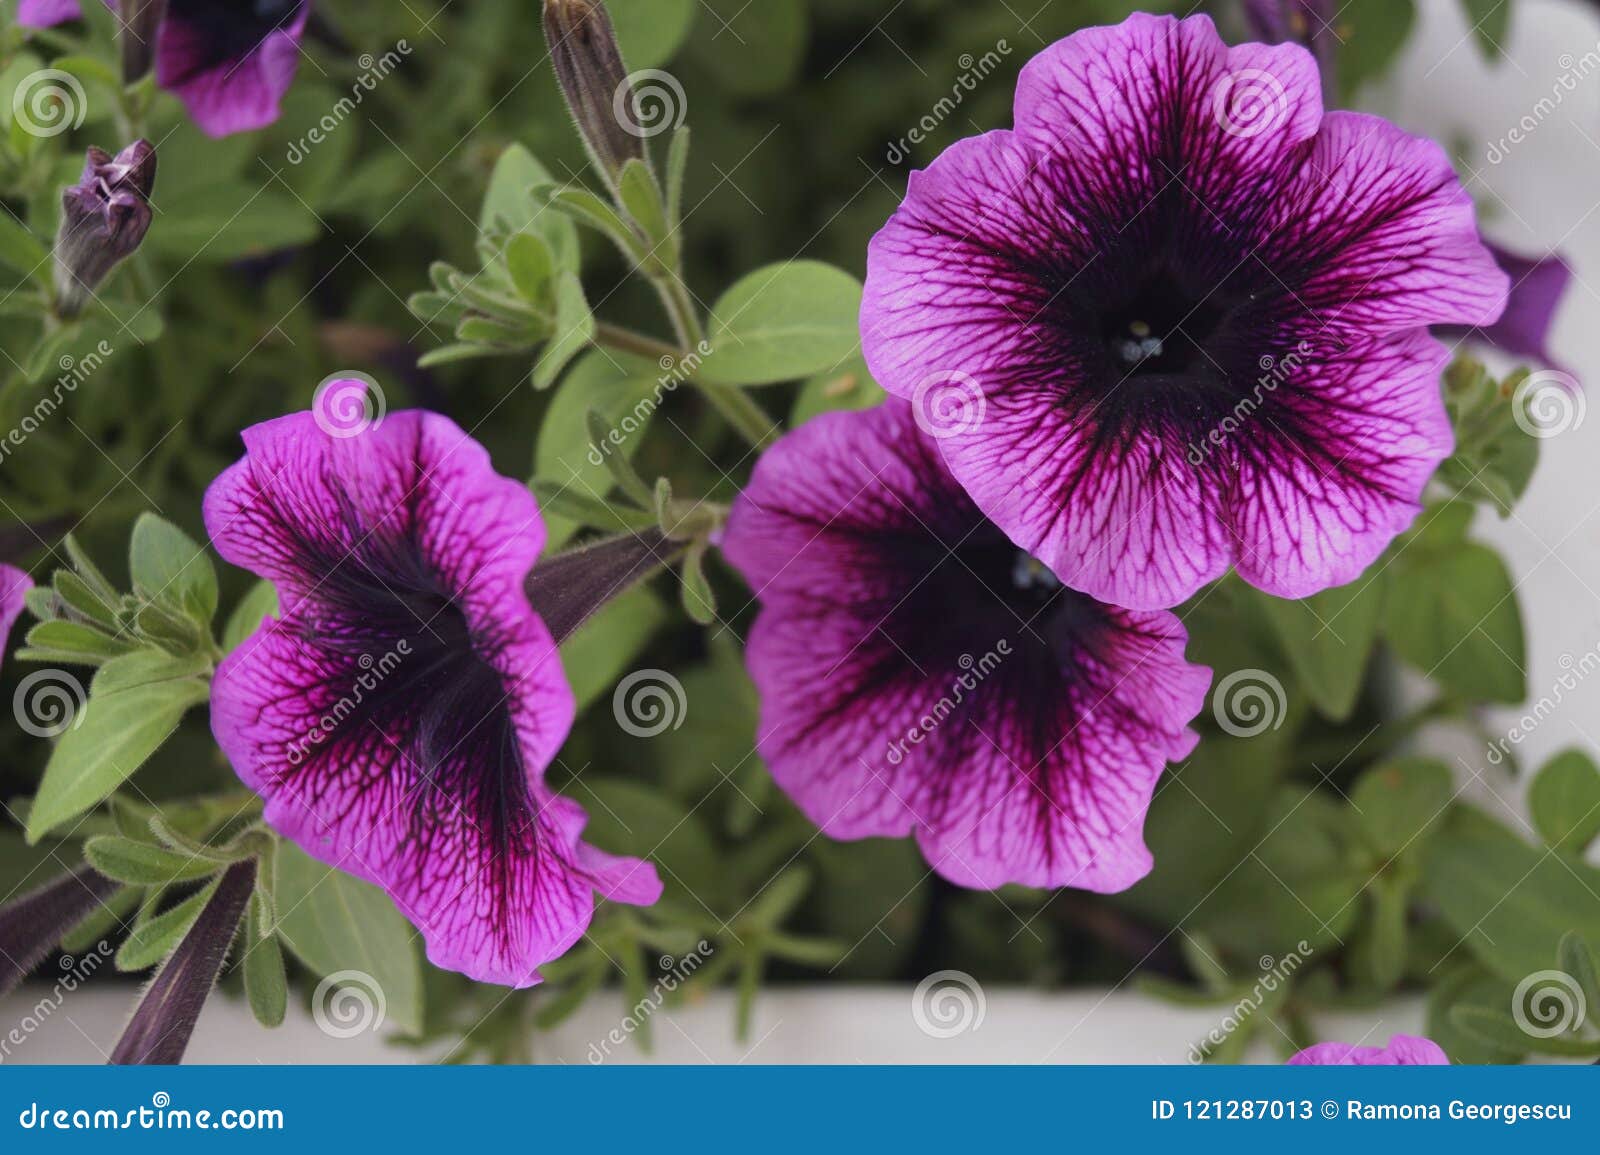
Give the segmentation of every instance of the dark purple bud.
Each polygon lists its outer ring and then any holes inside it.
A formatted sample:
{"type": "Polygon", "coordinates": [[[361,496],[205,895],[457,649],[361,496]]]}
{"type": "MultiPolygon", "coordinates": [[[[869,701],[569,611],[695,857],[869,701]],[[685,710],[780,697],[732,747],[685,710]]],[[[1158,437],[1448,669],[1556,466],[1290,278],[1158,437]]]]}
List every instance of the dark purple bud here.
{"type": "Polygon", "coordinates": [[[83,865],[33,891],[0,909],[0,996],[8,993],[54,950],[64,935],[97,909],[119,888],[118,884],[83,865]]]}
{"type": "Polygon", "coordinates": [[[662,531],[655,529],[608,538],[594,544],[562,552],[541,561],[528,575],[525,587],[530,603],[559,644],[572,635],[594,612],[644,578],[672,562],[683,550],[679,544],[669,541],[662,531]]]}
{"type": "Polygon", "coordinates": [[[256,862],[247,860],[230,866],[189,933],[171,955],[145,993],[109,1060],[112,1065],[171,1065],[181,1061],[201,1011],[220,972],[255,885],[256,862]]]}
{"type": "Polygon", "coordinates": [[[122,24],[121,39],[124,81],[129,84],[135,83],[149,73],[154,64],[158,30],[167,8],[167,0],[121,0],[120,10],[122,24]]]}
{"type": "Polygon", "coordinates": [[[61,224],[55,245],[57,308],[62,317],[74,317],[113,268],[137,250],[152,223],[152,211],[149,199],[156,176],[156,152],[148,141],[138,140],[113,157],[97,147],[88,148],[82,180],[63,191],[61,224]]]}
{"type": "Polygon", "coordinates": [[[1558,252],[1536,257],[1512,252],[1486,240],[1486,245],[1500,267],[1511,279],[1511,289],[1506,308],[1497,322],[1480,328],[1457,327],[1436,327],[1436,334],[1448,340],[1469,339],[1497,348],[1513,356],[1571,375],[1570,370],[1555,358],[1549,347],[1549,337],[1555,316],[1568,289],[1573,273],[1565,259],[1558,252]]]}
{"type": "Polygon", "coordinates": [[[613,187],[624,164],[631,159],[646,160],[643,137],[627,129],[616,109],[632,107],[632,86],[622,59],[610,17],[600,0],[544,0],[543,17],[544,31],[558,81],[581,136],[601,176],[613,187]]]}

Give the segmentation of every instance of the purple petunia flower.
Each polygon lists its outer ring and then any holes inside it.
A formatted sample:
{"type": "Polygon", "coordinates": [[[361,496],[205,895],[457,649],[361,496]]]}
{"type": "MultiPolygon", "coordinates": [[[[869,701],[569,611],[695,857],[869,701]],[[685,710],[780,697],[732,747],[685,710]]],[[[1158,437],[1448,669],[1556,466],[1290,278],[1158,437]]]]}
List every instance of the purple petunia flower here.
{"type": "Polygon", "coordinates": [[[1291,598],[1352,581],[1415,516],[1422,488],[1453,445],[1438,382],[1447,354],[1427,325],[1493,323],[1504,306],[1507,282],[1478,238],[1472,206],[1441,148],[1369,115],[1323,111],[1316,64],[1300,46],[1224,45],[1209,19],[1134,16],[1119,26],[1084,30],[1048,48],[1022,70],[1015,103],[1015,127],[959,142],[911,179],[905,201],[870,245],[862,343],[872,375],[891,393],[913,400],[956,478],[988,516],[1071,587],[1122,606],[1171,607],[1232,566],[1252,585],[1291,598]]]}
{"type": "Polygon", "coordinates": [[[1321,1043],[1301,1051],[1286,1061],[1290,1065],[1449,1065],[1449,1058],[1437,1044],[1425,1038],[1405,1035],[1394,1035],[1386,1048],[1354,1045],[1336,1042],[1321,1043]]]}
{"type": "MultiPolygon", "coordinates": [[[[282,100],[298,69],[301,39],[310,15],[310,0],[170,0],[157,40],[157,79],[161,86],[177,95],[198,127],[214,138],[265,127],[278,119],[282,100]]],[[[17,17],[22,25],[45,28],[80,16],[79,0],[23,0],[17,17]]]]}
{"type": "Polygon", "coordinates": [[[409,410],[361,429],[302,412],[245,430],[246,456],[215,480],[204,501],[207,529],[222,556],[276,583],[283,611],[219,664],[211,697],[214,734],[242,780],[265,798],[267,823],[317,858],[384,888],[422,931],[433,963],[483,981],[523,987],[540,981],[537,968],[570,948],[591,921],[595,891],[620,902],[652,904],[662,889],[652,865],[610,856],[579,840],[586,817],[580,806],[548,789],[543,773],[570,729],[575,705],[548,628],[529,603],[523,582],[545,542],[540,512],[526,487],[494,473],[485,450],[444,416],[409,410]]]}
{"type": "Polygon", "coordinates": [[[1188,755],[1198,738],[1187,724],[1202,707],[1211,672],[1184,662],[1185,630],[1170,613],[1116,609],[1065,588],[988,521],[957,484],[906,403],[894,399],[871,411],[823,414],[789,434],[762,456],[724,531],[723,551],[764,605],[748,639],[748,664],[762,701],[758,747],[777,781],[824,833],[842,839],[913,834],[934,869],[959,884],[987,889],[1009,883],[1117,892],[1140,879],[1152,865],[1141,831],[1154,785],[1165,763],[1188,755]]]}

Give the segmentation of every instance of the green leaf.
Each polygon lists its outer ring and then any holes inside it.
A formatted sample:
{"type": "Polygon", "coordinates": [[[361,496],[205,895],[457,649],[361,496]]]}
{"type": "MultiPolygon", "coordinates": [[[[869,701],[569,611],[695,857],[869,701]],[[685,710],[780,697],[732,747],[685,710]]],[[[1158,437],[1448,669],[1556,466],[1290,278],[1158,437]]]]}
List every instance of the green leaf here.
{"type": "MultiPolygon", "coordinates": [[[[655,363],[625,354],[594,350],[576,360],[553,395],[539,431],[535,457],[537,476],[575,493],[578,498],[602,500],[611,492],[614,472],[607,459],[618,456],[629,460],[636,454],[664,396],[677,386],[660,382],[655,363]],[[590,431],[589,412],[597,412],[608,425],[607,435],[599,440],[590,431]]],[[[566,521],[548,526],[547,551],[568,541],[576,526],[566,521]]]]}
{"type": "Polygon", "coordinates": [[[1525,1039],[1509,1050],[1488,1042],[1475,1032],[1465,1030],[1456,1023],[1454,1017],[1456,1009],[1469,1007],[1503,1015],[1512,1004],[1513,985],[1484,972],[1473,963],[1428,978],[1438,983],[1428,993],[1425,1033],[1442,1047],[1455,1063],[1516,1063],[1527,1051],[1525,1039]]]}
{"type": "Polygon", "coordinates": [[[850,274],[821,262],[802,260],[768,266],[742,278],[717,301],[712,310],[708,342],[712,351],[701,362],[698,378],[713,384],[760,385],[793,380],[838,368],[857,351],[861,286],[850,274]]]}
{"type": "Polygon", "coordinates": [[[574,273],[560,274],[556,282],[554,335],[537,359],[533,373],[533,383],[536,389],[545,389],[554,383],[569,362],[593,343],[596,324],[579,279],[574,273]]]}
{"type": "Polygon", "coordinates": [[[220,868],[217,862],[123,838],[102,836],[89,839],[84,846],[85,858],[96,870],[110,878],[131,885],[158,887],[210,877],[220,868]]]}
{"type": "Polygon", "coordinates": [[[1415,0],[1345,0],[1335,20],[1340,41],[1337,62],[1338,87],[1344,103],[1363,84],[1387,73],[1404,47],[1416,20],[1415,0]]]}
{"type": "Polygon", "coordinates": [[[35,280],[44,285],[49,285],[52,262],[49,248],[9,213],[0,212],[0,264],[35,280]]]}
{"type": "Polygon", "coordinates": [[[125,972],[143,970],[155,965],[172,952],[188,933],[216,890],[218,883],[213,882],[201,890],[167,911],[137,925],[118,950],[115,961],[117,968],[125,972]]]}
{"type": "Polygon", "coordinates": [[[612,853],[628,853],[658,864],[668,900],[696,911],[717,908],[719,898],[726,893],[729,881],[720,855],[699,814],[661,790],[639,781],[582,775],[564,792],[584,805],[590,816],[590,825],[585,829],[584,840],[612,853]]]}
{"type": "Polygon", "coordinates": [[[691,133],[686,124],[674,133],[669,149],[666,184],[666,210],[670,226],[675,232],[681,226],[683,219],[683,198],[690,151],[691,133]]]}
{"type": "Polygon", "coordinates": [[[580,263],[579,240],[572,221],[560,213],[552,211],[534,195],[534,188],[551,185],[553,177],[523,145],[513,144],[502,153],[493,170],[480,215],[480,230],[487,233],[506,229],[507,239],[526,230],[535,233],[546,242],[559,270],[575,271],[580,263]]]}
{"type": "Polygon", "coordinates": [[[1345,720],[1355,706],[1376,637],[1382,605],[1382,583],[1375,577],[1364,577],[1346,586],[1330,589],[1298,602],[1257,594],[1265,618],[1270,623],[1297,678],[1322,714],[1334,720],[1345,720]]]}
{"type": "Polygon", "coordinates": [[[95,665],[137,649],[137,643],[130,639],[113,637],[89,626],[65,620],[54,620],[40,623],[27,632],[26,643],[30,648],[59,655],[73,655],[78,663],[95,665]]]}
{"type": "Polygon", "coordinates": [[[606,7],[613,20],[621,53],[628,67],[632,69],[656,68],[670,60],[677,52],[687,35],[697,9],[697,0],[608,0],[606,7]]]}
{"type": "Polygon", "coordinates": [[[1585,752],[1574,749],[1558,754],[1539,771],[1531,784],[1528,801],[1534,825],[1549,847],[1574,855],[1581,855],[1600,832],[1600,770],[1585,752]]]}
{"type": "Polygon", "coordinates": [[[666,242],[671,229],[662,193],[648,165],[638,158],[630,158],[623,166],[618,182],[619,199],[630,217],[654,246],[660,246],[666,242]]]}
{"type": "Polygon", "coordinates": [[[685,556],[681,571],[682,587],[682,603],[686,614],[697,624],[708,627],[717,621],[717,604],[714,592],[704,572],[704,561],[707,548],[707,542],[699,541],[691,546],[685,556]]]}
{"type": "Polygon", "coordinates": [[[388,1017],[413,1035],[422,1027],[422,980],[410,925],[380,889],[319,863],[291,844],[280,844],[277,852],[273,891],[279,913],[278,932],[293,954],[319,976],[326,977],[351,970],[371,978],[382,993],[388,1017]]]}
{"type": "Polygon", "coordinates": [[[535,233],[525,232],[514,236],[506,247],[505,259],[508,272],[519,295],[529,303],[542,306],[551,298],[549,288],[557,273],[556,260],[548,241],[535,233]]]}
{"type": "Polygon", "coordinates": [[[307,244],[319,238],[323,228],[309,208],[289,194],[243,181],[228,180],[216,184],[160,193],[161,207],[145,243],[150,253],[182,262],[192,261],[219,264],[307,244]]]}
{"type": "Polygon", "coordinates": [[[276,935],[271,928],[263,926],[259,904],[252,900],[247,909],[246,928],[240,961],[248,1003],[257,1021],[268,1028],[280,1026],[286,1016],[288,989],[288,981],[282,952],[276,935]]]}
{"type": "Polygon", "coordinates": [[[67,606],[96,623],[114,632],[121,628],[117,618],[117,599],[106,600],[78,574],[70,570],[58,570],[54,576],[52,585],[55,592],[67,606]]]}
{"type": "Polygon", "coordinates": [[[279,613],[279,603],[275,588],[271,582],[263,580],[256,582],[237,604],[225,623],[222,634],[221,645],[224,651],[231,652],[256,632],[267,618],[279,613]]]}
{"type": "MultiPolygon", "coordinates": [[[[69,730],[62,734],[48,762],[27,825],[28,841],[33,842],[98,804],[130,778],[176,729],[187,709],[208,699],[210,685],[198,679],[186,678],[131,686],[111,692],[93,692],[69,730]]],[[[107,664],[107,671],[119,663],[144,658],[141,654],[131,654],[107,664]]]]}
{"type": "Polygon", "coordinates": [[[1548,850],[1527,844],[1480,812],[1468,807],[1456,807],[1440,832],[1431,839],[1423,858],[1422,893],[1431,900],[1468,950],[1496,975],[1513,983],[1551,966],[1563,936],[1574,930],[1592,947],[1600,942],[1600,869],[1550,854],[1548,850]]]}
{"type": "Polygon", "coordinates": [[[672,617],[658,595],[646,586],[637,586],[609,602],[584,623],[560,648],[561,661],[580,712],[606,692],[672,617]]]}
{"type": "Polygon", "coordinates": [[[1361,826],[1375,850],[1387,857],[1415,848],[1428,835],[1439,828],[1455,793],[1452,773],[1445,763],[1425,758],[1400,758],[1365,771],[1350,792],[1350,800],[1361,826]]]}
{"type": "Polygon", "coordinates": [[[204,549],[178,528],[153,513],[145,512],[135,524],[130,547],[130,570],[135,590],[145,596],[178,607],[204,628],[209,628],[219,603],[216,571],[204,549]]]}
{"type": "Polygon", "coordinates": [[[1558,946],[1557,965],[1560,971],[1569,976],[1583,994],[1588,1021],[1596,1027],[1600,1027],[1600,960],[1581,936],[1574,932],[1568,932],[1558,946]]]}
{"type": "Polygon", "coordinates": [[[1600,1040],[1582,1040],[1575,1037],[1546,1037],[1530,1034],[1506,1012],[1478,1007],[1457,1007],[1450,1013],[1454,1024],[1463,1031],[1474,1036],[1487,1046],[1508,1051],[1532,1052],[1571,1057],[1586,1057],[1600,1054],[1600,1040]]]}
{"type": "Polygon", "coordinates": [[[1406,887],[1389,877],[1380,876],[1370,883],[1366,891],[1369,918],[1353,951],[1351,963],[1360,978],[1377,990],[1387,992],[1399,983],[1406,970],[1408,945],[1406,887]]]}
{"type": "Polygon", "coordinates": [[[1514,703],[1526,697],[1526,656],[1522,621],[1511,578],[1498,554],[1483,545],[1467,544],[1455,549],[1399,556],[1394,565],[1384,613],[1383,636],[1401,657],[1446,687],[1470,699],[1514,703]]]}
{"type": "Polygon", "coordinates": [[[822,413],[839,410],[862,410],[874,407],[884,400],[886,393],[872,378],[862,358],[858,354],[838,367],[814,376],[802,385],[790,413],[789,424],[795,427],[822,413]]]}
{"type": "Polygon", "coordinates": [[[194,654],[175,656],[163,650],[145,647],[108,662],[98,671],[92,684],[92,695],[108,695],[158,683],[200,678],[211,671],[211,663],[205,656],[194,654]]]}

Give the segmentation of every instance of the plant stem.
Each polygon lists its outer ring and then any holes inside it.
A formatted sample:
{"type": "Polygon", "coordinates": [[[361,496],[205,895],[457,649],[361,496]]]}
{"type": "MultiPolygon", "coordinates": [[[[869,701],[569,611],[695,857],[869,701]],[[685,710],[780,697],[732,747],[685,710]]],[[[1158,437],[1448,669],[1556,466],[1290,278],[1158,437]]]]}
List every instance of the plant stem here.
{"type": "MultiPolygon", "coordinates": [[[[759,449],[773,441],[777,427],[763,408],[742,389],[694,380],[693,384],[726,421],[755,448],[759,449]]],[[[684,349],[698,354],[705,340],[705,333],[683,279],[676,270],[667,274],[652,278],[684,349]]]]}

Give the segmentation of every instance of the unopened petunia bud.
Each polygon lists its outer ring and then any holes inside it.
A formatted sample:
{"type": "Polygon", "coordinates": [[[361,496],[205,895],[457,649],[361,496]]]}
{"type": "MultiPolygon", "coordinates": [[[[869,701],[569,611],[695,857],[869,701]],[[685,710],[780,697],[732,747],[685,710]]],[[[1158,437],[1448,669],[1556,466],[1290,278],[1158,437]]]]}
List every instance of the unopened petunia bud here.
{"type": "Polygon", "coordinates": [[[154,63],[158,31],[168,5],[166,0],[122,0],[120,11],[122,15],[121,41],[124,81],[129,84],[135,83],[149,73],[154,63]]]}
{"type": "Polygon", "coordinates": [[[625,128],[614,109],[627,102],[632,91],[610,18],[601,0],[544,0],[543,19],[545,34],[555,71],[566,101],[600,175],[613,187],[626,161],[645,158],[643,139],[625,128]]]}
{"type": "Polygon", "coordinates": [[[113,268],[137,250],[152,223],[152,210],[149,200],[156,174],[156,152],[148,141],[140,139],[113,157],[97,147],[88,148],[82,180],[63,191],[61,223],[55,246],[55,277],[58,312],[65,317],[75,316],[113,268]]]}

